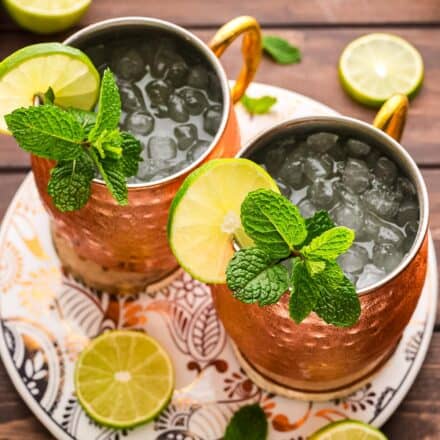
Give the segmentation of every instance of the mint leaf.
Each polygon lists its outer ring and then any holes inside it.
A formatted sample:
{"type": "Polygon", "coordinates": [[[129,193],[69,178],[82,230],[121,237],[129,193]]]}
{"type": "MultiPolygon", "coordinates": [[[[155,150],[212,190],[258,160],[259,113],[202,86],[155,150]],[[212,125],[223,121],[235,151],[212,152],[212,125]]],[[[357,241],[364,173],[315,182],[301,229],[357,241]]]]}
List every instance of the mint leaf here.
{"type": "Polygon", "coordinates": [[[90,131],[93,127],[96,122],[96,117],[97,117],[96,113],[79,109],[73,108],[69,108],[65,110],[70,113],[77,121],[83,128],[84,132],[84,136],[87,137],[90,131]]]}
{"type": "Polygon", "coordinates": [[[140,141],[130,134],[131,133],[123,132],[121,133],[122,139],[122,155],[121,159],[123,171],[126,177],[134,176],[138,173],[139,162],[142,161],[140,156],[141,150],[141,146],[140,141]]]}
{"type": "Polygon", "coordinates": [[[88,139],[93,142],[97,138],[105,131],[103,130],[112,131],[117,128],[120,120],[121,112],[121,101],[118,88],[113,75],[108,67],[104,72],[101,82],[100,94],[98,106],[98,112],[95,125],[88,135],[88,139]]]}
{"type": "Polygon", "coordinates": [[[314,238],[309,245],[304,246],[301,250],[301,254],[306,258],[315,259],[334,260],[341,254],[347,251],[350,247],[354,239],[355,233],[351,230],[343,226],[339,226],[326,231],[319,236],[314,238]]]}
{"type": "Polygon", "coordinates": [[[43,96],[43,100],[44,104],[48,104],[52,105],[54,104],[55,96],[52,88],[50,86],[46,92],[45,92],[43,96]]]}
{"type": "Polygon", "coordinates": [[[295,245],[302,243],[305,240],[307,232],[304,221],[297,207],[291,203],[281,195],[269,190],[261,189],[249,193],[246,197],[241,206],[241,222],[247,235],[253,239],[257,247],[266,251],[267,254],[274,258],[284,258],[288,256],[295,245]]]}
{"type": "Polygon", "coordinates": [[[316,260],[306,259],[305,262],[307,269],[309,273],[312,277],[318,273],[322,272],[326,268],[326,264],[325,261],[320,260],[316,260]]]}
{"type": "Polygon", "coordinates": [[[119,129],[115,129],[111,130],[104,129],[97,137],[95,137],[91,143],[92,147],[97,150],[101,159],[108,158],[116,159],[120,159],[122,155],[122,144],[123,140],[119,129]]]}
{"type": "Polygon", "coordinates": [[[102,160],[95,151],[91,148],[90,153],[98,169],[110,192],[119,205],[128,205],[128,191],[123,166],[121,161],[107,158],[102,160]]]}
{"type": "Polygon", "coordinates": [[[249,97],[248,95],[244,95],[241,99],[241,103],[245,108],[251,115],[256,114],[265,114],[269,112],[273,105],[277,102],[277,98],[270,96],[263,96],[256,98],[249,97]]]}
{"type": "Polygon", "coordinates": [[[319,298],[319,290],[315,282],[309,274],[304,261],[297,258],[293,260],[293,265],[291,279],[291,290],[292,290],[289,302],[289,313],[292,319],[298,324],[304,320],[314,309],[319,298]]]}
{"type": "Polygon", "coordinates": [[[82,152],[82,142],[84,138],[84,132],[82,127],[71,114],[55,106],[49,105],[43,105],[38,107],[20,108],[5,116],[6,122],[10,131],[19,144],[22,149],[38,156],[55,160],[71,160],[77,158],[82,152]]]}
{"type": "Polygon", "coordinates": [[[273,259],[264,251],[258,248],[250,248],[248,249],[243,249],[235,253],[227,268],[226,275],[227,283],[229,287],[233,292],[234,297],[245,303],[257,303],[261,306],[276,303],[279,299],[288,289],[288,272],[286,268],[280,264],[274,265],[273,259]]]}
{"type": "Polygon", "coordinates": [[[84,151],[79,157],[73,160],[65,161],[59,161],[56,166],[52,169],[50,178],[47,190],[57,208],[63,212],[77,210],[84,206],[87,202],[90,196],[91,188],[91,182],[94,176],[95,169],[92,160],[84,151]]]}
{"type": "Polygon", "coordinates": [[[223,440],[266,440],[268,433],[268,426],[267,419],[264,412],[258,404],[254,404],[241,407],[233,416],[226,429],[223,440]]]}
{"type": "Polygon", "coordinates": [[[292,46],[288,41],[282,38],[275,36],[263,35],[262,42],[263,50],[267,52],[275,61],[281,64],[288,64],[299,63],[301,60],[301,54],[300,50],[296,47],[292,46]]]}
{"type": "Polygon", "coordinates": [[[308,234],[303,246],[309,244],[312,239],[320,235],[324,232],[335,227],[335,225],[329,215],[327,211],[320,210],[316,212],[312,217],[305,220],[305,222],[308,234]]]}
{"type": "Polygon", "coordinates": [[[358,320],[361,312],[361,308],[359,298],[353,285],[350,280],[343,276],[335,286],[334,279],[329,278],[327,270],[315,276],[316,283],[319,287],[319,298],[313,310],[326,322],[333,325],[341,327],[349,327],[354,325],[358,320]]]}

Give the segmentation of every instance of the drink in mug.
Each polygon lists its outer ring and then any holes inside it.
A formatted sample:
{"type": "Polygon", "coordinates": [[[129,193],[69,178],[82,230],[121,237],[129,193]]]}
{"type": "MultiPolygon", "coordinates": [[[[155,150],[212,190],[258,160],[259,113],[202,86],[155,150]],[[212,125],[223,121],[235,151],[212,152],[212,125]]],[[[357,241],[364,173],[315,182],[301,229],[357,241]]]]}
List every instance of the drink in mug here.
{"type": "Polygon", "coordinates": [[[120,91],[123,111],[120,128],[130,132],[140,140],[142,145],[142,159],[137,176],[130,179],[128,183],[142,183],[161,180],[187,167],[207,151],[220,126],[223,114],[223,99],[220,81],[213,69],[199,51],[186,41],[176,38],[172,33],[145,30],[121,35],[110,35],[103,41],[89,41],[85,47],[81,47],[89,56],[101,72],[108,67],[114,72],[120,91]]]}
{"type": "Polygon", "coordinates": [[[359,290],[370,286],[380,281],[397,267],[413,244],[419,225],[419,206],[415,187],[395,161],[371,143],[335,132],[321,132],[317,131],[298,136],[290,136],[275,141],[251,155],[251,159],[263,165],[276,180],[283,194],[298,206],[303,216],[310,217],[318,210],[327,210],[336,224],[346,226],[354,230],[356,235],[355,242],[348,252],[339,257],[339,263],[347,276],[359,290]]]}

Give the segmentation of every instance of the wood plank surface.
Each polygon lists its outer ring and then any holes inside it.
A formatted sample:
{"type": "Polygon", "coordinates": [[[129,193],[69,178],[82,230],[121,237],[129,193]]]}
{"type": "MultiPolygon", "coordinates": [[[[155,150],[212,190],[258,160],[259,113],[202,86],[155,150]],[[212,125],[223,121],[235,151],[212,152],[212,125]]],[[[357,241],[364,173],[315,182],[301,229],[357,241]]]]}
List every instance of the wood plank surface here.
{"type": "MultiPolygon", "coordinates": [[[[265,32],[282,36],[300,47],[303,53],[303,60],[300,64],[288,66],[277,65],[265,56],[255,80],[293,90],[321,101],[344,114],[370,122],[374,117],[375,111],[353,102],[342,89],[339,83],[336,66],[341,52],[348,42],[361,35],[372,31],[372,28],[352,28],[332,29],[318,28],[298,30],[283,30],[268,28],[265,32]]],[[[440,39],[440,28],[430,29],[429,33],[422,29],[394,28],[386,27],[382,31],[395,33],[411,41],[421,52],[425,60],[426,70],[424,85],[420,93],[411,103],[408,121],[403,140],[405,146],[419,164],[432,166],[440,163],[439,149],[440,129],[438,118],[440,111],[440,56],[438,56],[438,43],[440,39]]],[[[0,168],[28,166],[28,159],[16,146],[13,139],[0,135],[0,168]]],[[[5,32],[0,40],[0,59],[20,47],[33,42],[38,42],[40,37],[33,36],[30,40],[28,35],[21,32],[5,32]]],[[[241,65],[241,56],[238,44],[225,53],[222,61],[229,77],[233,78],[241,65]]],[[[212,36],[214,31],[195,30],[196,34],[207,42],[212,36]]]]}
{"type": "MultiPolygon", "coordinates": [[[[393,23],[406,24],[434,24],[440,21],[440,3],[436,0],[401,0],[395,1],[369,0],[274,0],[269,2],[265,0],[243,0],[239,1],[221,0],[212,1],[202,0],[164,0],[159,2],[150,0],[119,1],[115,0],[94,0],[93,4],[80,23],[82,26],[101,20],[115,17],[139,15],[159,18],[188,26],[218,26],[238,15],[254,15],[262,24],[280,26],[325,24],[338,26],[350,24],[389,24],[393,23]]],[[[5,12],[0,11],[0,26],[8,29],[17,28],[5,12]]]]}

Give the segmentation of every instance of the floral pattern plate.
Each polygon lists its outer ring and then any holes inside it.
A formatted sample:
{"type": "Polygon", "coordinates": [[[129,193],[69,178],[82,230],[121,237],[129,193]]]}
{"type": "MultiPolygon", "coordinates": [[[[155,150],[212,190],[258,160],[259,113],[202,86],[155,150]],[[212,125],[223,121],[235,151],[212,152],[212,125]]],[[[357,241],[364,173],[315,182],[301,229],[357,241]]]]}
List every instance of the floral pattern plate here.
{"type": "MultiPolygon", "coordinates": [[[[20,187],[4,219],[0,234],[0,290],[1,296],[0,329],[0,352],[8,372],[18,392],[33,412],[57,439],[103,440],[134,439],[175,440],[216,440],[221,438],[228,420],[241,405],[259,402],[266,411],[270,426],[270,440],[301,440],[326,423],[349,417],[359,419],[381,427],[404,397],[420,369],[430,341],[436,312],[437,276],[434,250],[431,240],[427,280],[419,304],[394,355],[366,386],[347,398],[321,403],[306,402],[290,400],[262,391],[247,378],[234,357],[230,343],[212,305],[209,288],[191,278],[182,271],[136,295],[120,297],[90,290],[62,273],[50,239],[48,218],[38,198],[31,173],[20,187]],[[176,367],[176,388],[171,404],[153,423],[131,430],[114,430],[97,426],[81,410],[73,390],[73,367],[78,354],[91,338],[106,330],[117,328],[143,329],[158,339],[169,352],[176,367]]],[[[250,118],[239,105],[237,111],[244,140],[285,117],[336,113],[327,107],[306,97],[285,90],[254,83],[248,92],[254,96],[268,94],[279,98],[271,114],[250,118]]]]}

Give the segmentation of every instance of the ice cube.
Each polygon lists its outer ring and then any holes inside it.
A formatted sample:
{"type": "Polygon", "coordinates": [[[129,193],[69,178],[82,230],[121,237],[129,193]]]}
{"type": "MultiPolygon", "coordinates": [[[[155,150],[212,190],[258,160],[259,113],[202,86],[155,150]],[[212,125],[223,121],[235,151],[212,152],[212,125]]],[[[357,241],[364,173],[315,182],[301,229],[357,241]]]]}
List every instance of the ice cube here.
{"type": "Polygon", "coordinates": [[[145,104],[143,98],[142,93],[137,86],[128,82],[119,80],[117,81],[121,100],[122,109],[127,112],[133,112],[133,111],[145,109],[145,104]]]}
{"type": "Polygon", "coordinates": [[[411,221],[406,224],[404,228],[405,236],[404,242],[402,247],[405,252],[408,252],[411,248],[415,240],[418,231],[419,225],[419,221],[411,221]]]}
{"type": "Polygon", "coordinates": [[[199,140],[189,149],[187,153],[187,157],[186,157],[188,162],[191,163],[193,162],[205,153],[211,144],[209,141],[205,140],[199,140]]]}
{"type": "Polygon", "coordinates": [[[345,151],[339,143],[336,143],[332,148],[327,151],[329,155],[331,155],[336,161],[341,162],[346,160],[346,157],[347,155],[345,151]]]}
{"type": "Polygon", "coordinates": [[[188,110],[191,115],[198,115],[202,113],[204,109],[208,106],[208,101],[205,96],[201,91],[188,87],[184,88],[177,93],[184,99],[186,106],[188,110]]]}
{"type": "Polygon", "coordinates": [[[165,104],[167,103],[170,96],[173,91],[173,88],[171,83],[167,81],[163,80],[153,80],[147,84],[145,89],[148,96],[152,103],[156,105],[165,104]]]}
{"type": "Polygon", "coordinates": [[[264,164],[266,165],[267,169],[271,175],[275,175],[278,173],[286,158],[286,150],[282,145],[275,144],[267,150],[264,159],[264,164]]]}
{"type": "Polygon", "coordinates": [[[285,160],[278,173],[278,176],[289,185],[296,189],[298,189],[305,185],[302,183],[304,182],[303,173],[303,163],[297,160],[293,161],[285,160]]]}
{"type": "Polygon", "coordinates": [[[157,159],[152,159],[142,153],[143,161],[139,162],[139,165],[137,177],[144,181],[149,181],[156,174],[162,169],[163,169],[170,165],[165,160],[157,159]]]}
{"type": "Polygon", "coordinates": [[[369,186],[370,177],[370,173],[367,164],[363,161],[358,159],[354,159],[350,158],[347,162],[345,168],[343,172],[343,181],[346,187],[350,189],[354,192],[358,194],[364,192],[369,186]]]}
{"type": "Polygon", "coordinates": [[[379,228],[377,236],[377,243],[392,243],[398,248],[403,244],[405,237],[402,231],[396,226],[390,223],[386,223],[384,222],[379,228]]]}
{"type": "Polygon", "coordinates": [[[367,164],[370,170],[373,170],[376,165],[378,160],[381,155],[381,154],[377,149],[373,148],[372,149],[370,153],[369,153],[365,159],[365,161],[367,164]]]}
{"type": "Polygon", "coordinates": [[[112,64],[111,62],[112,69],[117,76],[125,80],[133,82],[138,81],[144,76],[146,72],[144,59],[136,49],[124,47],[120,47],[114,51],[112,58],[112,64]]]}
{"type": "Polygon", "coordinates": [[[335,192],[333,187],[333,183],[329,180],[318,178],[312,183],[308,189],[307,195],[316,207],[324,209],[331,207],[334,203],[335,199],[335,192]]]}
{"type": "Polygon", "coordinates": [[[415,201],[411,200],[404,200],[401,204],[398,211],[396,221],[398,225],[402,226],[411,221],[415,221],[419,219],[419,206],[415,201]]]}
{"type": "Polygon", "coordinates": [[[190,116],[187,108],[184,101],[181,97],[176,94],[172,94],[168,101],[168,105],[169,117],[175,121],[180,123],[188,121],[190,116]]]}
{"type": "Polygon", "coordinates": [[[371,151],[371,147],[367,144],[361,141],[354,139],[349,139],[346,143],[346,148],[349,155],[355,157],[363,157],[367,156],[370,152],[371,151]]]}
{"type": "Polygon", "coordinates": [[[416,189],[414,185],[408,178],[401,176],[397,178],[396,189],[396,190],[400,192],[403,196],[411,198],[415,197],[417,194],[416,189]]]}
{"type": "Polygon", "coordinates": [[[148,153],[150,158],[154,159],[158,159],[167,160],[175,158],[177,154],[177,147],[176,143],[173,138],[167,137],[151,136],[148,142],[148,153]]]}
{"type": "Polygon", "coordinates": [[[207,89],[209,80],[208,77],[208,72],[203,65],[197,65],[190,70],[187,80],[189,86],[201,89],[207,89]]]}
{"type": "Polygon", "coordinates": [[[308,136],[306,142],[310,149],[317,152],[323,153],[335,146],[340,136],[332,133],[322,132],[320,133],[315,133],[308,136]]]}
{"type": "Polygon", "coordinates": [[[165,77],[166,80],[173,84],[174,87],[178,88],[183,86],[186,82],[189,71],[189,69],[185,61],[176,61],[172,63],[169,67],[165,77]]]}
{"type": "Polygon", "coordinates": [[[375,215],[368,211],[364,213],[364,222],[362,227],[356,234],[356,240],[365,241],[376,240],[378,235],[379,229],[383,224],[383,221],[375,215]]]}
{"type": "Polygon", "coordinates": [[[213,136],[217,133],[221,123],[223,114],[221,105],[213,105],[206,110],[203,115],[204,120],[203,125],[205,131],[213,136]]]}
{"type": "Polygon", "coordinates": [[[378,282],[386,276],[385,272],[377,267],[373,264],[367,264],[358,279],[356,286],[357,289],[361,289],[372,285],[378,282]]]}
{"type": "Polygon", "coordinates": [[[334,220],[336,224],[347,227],[354,230],[357,236],[362,229],[364,224],[364,213],[359,204],[351,204],[341,203],[331,210],[330,215],[334,220]]]}
{"type": "Polygon", "coordinates": [[[295,139],[292,135],[289,138],[284,140],[285,141],[280,142],[280,145],[283,145],[288,153],[287,157],[289,162],[296,162],[294,161],[304,162],[305,158],[310,155],[310,150],[306,142],[301,142],[295,146],[295,139]]]}
{"type": "Polygon", "coordinates": [[[338,181],[334,183],[334,189],[337,196],[341,202],[352,205],[354,204],[358,204],[360,203],[360,199],[358,195],[354,193],[341,182],[339,181],[338,181]]]}
{"type": "Polygon", "coordinates": [[[375,243],[373,250],[373,262],[379,267],[383,269],[388,273],[395,269],[400,263],[403,259],[404,253],[396,248],[394,244],[390,243],[375,243]]]}
{"type": "Polygon", "coordinates": [[[315,213],[317,209],[312,202],[308,199],[303,199],[303,200],[299,202],[298,207],[300,210],[302,216],[306,218],[312,217],[315,213]]]}
{"type": "Polygon", "coordinates": [[[394,162],[393,162],[385,156],[381,156],[378,160],[374,168],[374,171],[377,178],[387,186],[391,186],[394,182],[397,176],[398,171],[397,167],[394,162]]]}
{"type": "Polygon", "coordinates": [[[347,252],[343,254],[338,258],[338,262],[342,269],[346,273],[356,273],[362,271],[364,267],[368,262],[369,258],[367,250],[361,246],[354,244],[347,252]]]}
{"type": "Polygon", "coordinates": [[[169,118],[169,109],[167,104],[161,104],[157,105],[152,105],[152,107],[154,110],[154,116],[158,117],[159,118],[169,118]]]}
{"type": "Polygon", "coordinates": [[[189,124],[179,125],[174,128],[174,134],[177,140],[178,148],[181,150],[185,150],[190,147],[193,142],[197,139],[197,127],[193,124],[189,124]]]}
{"type": "Polygon", "coordinates": [[[145,136],[151,133],[154,129],[155,121],[153,117],[149,112],[145,111],[135,111],[127,116],[124,123],[126,130],[135,135],[143,135],[145,136]]]}
{"type": "Polygon", "coordinates": [[[365,206],[373,212],[381,217],[388,219],[393,219],[396,215],[398,211],[399,207],[399,203],[395,195],[391,192],[383,188],[376,187],[366,191],[362,197],[365,206]]]}
{"type": "Polygon", "coordinates": [[[292,192],[292,190],[282,179],[278,178],[276,180],[277,186],[278,186],[280,190],[282,195],[287,198],[289,198],[292,192]]]}
{"type": "Polygon", "coordinates": [[[207,93],[209,97],[212,101],[218,102],[222,102],[222,90],[219,79],[216,74],[217,73],[212,72],[208,72],[208,84],[207,93]]]}
{"type": "Polygon", "coordinates": [[[314,155],[306,158],[304,162],[304,173],[311,182],[318,178],[325,178],[330,176],[332,172],[334,162],[332,158],[327,153],[322,155],[314,155]]]}
{"type": "Polygon", "coordinates": [[[159,48],[155,56],[154,61],[150,66],[150,71],[153,77],[158,78],[163,78],[170,67],[174,62],[184,61],[182,57],[175,51],[171,48],[162,46],[163,47],[159,48]]]}
{"type": "Polygon", "coordinates": [[[147,42],[141,43],[139,47],[139,51],[142,57],[143,57],[144,63],[148,65],[152,65],[154,62],[155,56],[158,49],[158,42],[155,38],[151,37],[149,37],[147,42]]]}

